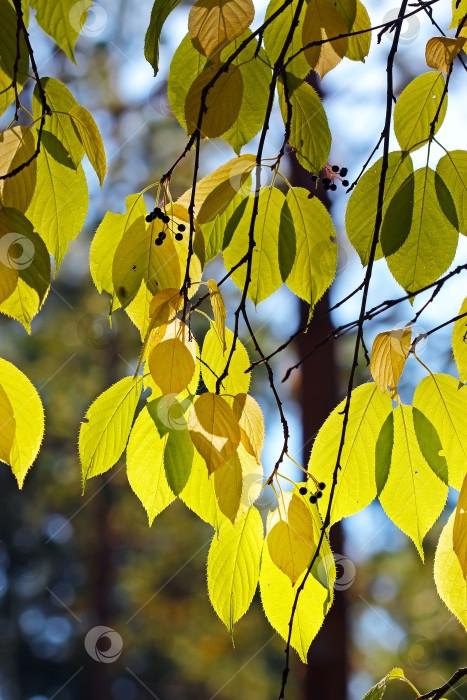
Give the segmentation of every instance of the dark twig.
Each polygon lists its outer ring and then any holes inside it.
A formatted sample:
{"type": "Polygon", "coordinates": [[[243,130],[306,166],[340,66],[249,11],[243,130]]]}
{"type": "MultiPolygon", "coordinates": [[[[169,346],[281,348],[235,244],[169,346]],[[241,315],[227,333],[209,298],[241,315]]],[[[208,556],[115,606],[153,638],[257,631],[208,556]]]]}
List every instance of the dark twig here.
{"type": "Polygon", "coordinates": [[[438,688],[434,689],[423,695],[419,696],[416,700],[441,700],[447,691],[457,684],[457,682],[467,674],[467,667],[459,668],[446,683],[438,688]]]}

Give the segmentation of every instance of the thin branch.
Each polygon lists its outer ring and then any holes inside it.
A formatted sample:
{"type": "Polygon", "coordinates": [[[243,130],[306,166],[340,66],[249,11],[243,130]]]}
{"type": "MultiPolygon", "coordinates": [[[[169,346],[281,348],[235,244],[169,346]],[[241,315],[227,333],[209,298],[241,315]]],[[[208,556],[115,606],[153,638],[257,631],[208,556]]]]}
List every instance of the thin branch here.
{"type": "Polygon", "coordinates": [[[425,694],[418,697],[416,700],[441,700],[447,691],[457,684],[457,682],[467,674],[467,667],[459,668],[452,676],[444,685],[432,690],[425,694]]]}

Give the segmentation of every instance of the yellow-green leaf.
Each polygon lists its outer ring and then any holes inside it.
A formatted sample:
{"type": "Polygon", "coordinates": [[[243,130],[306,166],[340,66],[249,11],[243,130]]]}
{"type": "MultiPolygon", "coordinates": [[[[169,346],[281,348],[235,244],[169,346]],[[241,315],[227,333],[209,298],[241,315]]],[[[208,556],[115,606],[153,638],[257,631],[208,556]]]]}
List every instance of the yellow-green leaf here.
{"type": "MultiPolygon", "coordinates": [[[[17,48],[16,35],[16,30],[17,26],[16,15],[13,5],[7,0],[0,0],[0,15],[1,19],[0,28],[0,44],[2,51],[2,60],[0,66],[0,117],[8,107],[15,99],[15,93],[13,85],[14,68],[16,59],[17,48]]],[[[20,93],[28,77],[29,57],[24,37],[21,32],[19,39],[20,39],[20,57],[18,65],[17,84],[18,95],[20,93]]]]}
{"type": "MultiPolygon", "coordinates": [[[[387,392],[382,393],[375,383],[368,383],[355,388],[352,393],[345,442],[340,462],[341,468],[338,474],[338,479],[331,510],[331,524],[343,518],[360,511],[370,503],[376,495],[375,466],[375,449],[380,430],[391,411],[391,400],[387,392]]],[[[333,411],[323,425],[315,439],[309,463],[309,470],[318,480],[330,485],[337,460],[338,451],[344,416],[343,417],[344,401],[333,411]]],[[[320,512],[326,512],[330,490],[326,489],[320,501],[320,512]]]]}
{"type": "Polygon", "coordinates": [[[209,294],[214,317],[215,327],[221,341],[223,353],[225,353],[226,347],[225,335],[226,327],[225,329],[226,312],[224,303],[220,292],[215,280],[211,279],[208,282],[209,294]]]}
{"type": "Polygon", "coordinates": [[[277,517],[271,517],[270,528],[266,539],[270,556],[276,566],[289,577],[293,587],[301,574],[308,568],[314,552],[313,521],[310,511],[301,499],[293,494],[286,507],[277,509],[277,517]]]}
{"type": "Polygon", "coordinates": [[[384,392],[389,386],[391,396],[394,400],[397,396],[397,386],[401,376],[407,359],[411,344],[411,327],[382,332],[377,335],[373,343],[371,358],[371,373],[375,382],[379,387],[384,392]]]}
{"type": "Polygon", "coordinates": [[[467,13],[467,0],[452,0],[452,22],[449,28],[457,28],[460,23],[464,17],[467,13]]]}
{"type": "MultiPolygon", "coordinates": [[[[456,321],[453,328],[452,343],[452,347],[461,383],[467,383],[467,316],[464,316],[456,321]]],[[[458,315],[467,313],[467,296],[463,302],[458,315]]]]}
{"type": "MultiPolygon", "coordinates": [[[[449,190],[455,205],[457,215],[459,231],[467,236],[467,152],[462,150],[448,151],[438,162],[436,173],[444,183],[449,183],[449,190]]],[[[437,195],[440,188],[438,186],[437,195]]]]}
{"type": "Polygon", "coordinates": [[[156,0],[153,5],[151,13],[150,22],[145,37],[144,53],[146,60],[150,63],[154,70],[154,77],[158,72],[159,54],[160,36],[163,25],[169,15],[179,4],[181,0],[156,0]]]}
{"type": "MultiPolygon", "coordinates": [[[[345,20],[329,0],[310,0],[306,12],[302,32],[303,47],[308,44],[348,33],[348,28],[345,20]]],[[[306,49],[305,56],[311,68],[315,70],[321,78],[341,61],[348,49],[348,38],[339,39],[306,49]]]]}
{"type": "Polygon", "coordinates": [[[429,67],[447,74],[455,57],[462,49],[466,39],[460,36],[455,38],[441,36],[432,38],[427,42],[425,54],[426,58],[426,62],[429,67]]]}
{"type": "Polygon", "coordinates": [[[456,509],[453,530],[453,549],[456,554],[462,569],[464,577],[465,578],[467,574],[467,487],[467,476],[464,481],[460,492],[456,509]]]}
{"type": "MultiPolygon", "coordinates": [[[[214,138],[223,134],[233,125],[237,117],[242,103],[243,91],[243,81],[241,73],[236,66],[230,65],[226,71],[222,72],[207,94],[200,132],[201,136],[205,138],[214,138]]],[[[202,93],[204,89],[212,80],[221,68],[221,64],[216,63],[205,68],[203,72],[194,80],[187,94],[185,104],[185,115],[187,131],[191,135],[197,127],[202,100],[202,93]]]]}
{"type": "Polygon", "coordinates": [[[40,0],[30,0],[31,7],[36,10],[36,20],[41,27],[56,43],[66,54],[75,63],[74,52],[75,43],[87,17],[87,11],[91,6],[93,0],[55,0],[51,3],[40,0]]]}
{"type": "Polygon", "coordinates": [[[107,471],[118,461],[125,448],[133,421],[134,415],[141,392],[141,378],[126,377],[105,390],[90,406],[82,423],[79,436],[79,452],[82,468],[83,487],[87,479],[107,471]]]}
{"type": "Polygon", "coordinates": [[[424,558],[422,541],[428,531],[440,515],[447,497],[447,486],[434,473],[424,458],[420,449],[414,427],[412,408],[400,405],[394,411],[394,443],[388,478],[379,498],[386,513],[397,526],[414,541],[423,561],[424,558]]]}
{"type": "Polygon", "coordinates": [[[212,60],[218,57],[223,48],[246,30],[253,21],[255,12],[253,3],[249,0],[197,0],[190,10],[188,23],[189,33],[195,48],[200,52],[212,60]]]}
{"type": "Polygon", "coordinates": [[[209,598],[216,612],[231,634],[235,623],[243,616],[250,606],[257,584],[259,576],[261,552],[263,540],[263,526],[260,514],[256,508],[250,508],[237,524],[233,527],[226,521],[220,528],[219,533],[214,535],[208,556],[207,571],[209,598]]]}
{"type": "Polygon", "coordinates": [[[189,329],[183,322],[171,324],[177,329],[172,337],[166,337],[160,342],[153,346],[149,353],[148,364],[152,378],[161,389],[164,395],[171,394],[178,394],[188,386],[195,372],[196,348],[194,338],[189,338],[189,329]]]}
{"type": "Polygon", "coordinates": [[[168,433],[161,437],[150,412],[151,406],[157,402],[152,402],[143,408],[136,420],[129,436],[126,458],[128,479],[131,487],[146,509],[150,526],[156,516],[161,512],[173,501],[175,497],[168,484],[164,468],[164,452],[168,439],[168,433]]]}
{"type": "Polygon", "coordinates": [[[435,556],[434,567],[434,578],[437,590],[439,595],[452,614],[457,617],[463,626],[467,629],[467,586],[459,560],[454,551],[453,546],[453,530],[455,517],[455,513],[452,513],[440,536],[435,556]]]}
{"type": "Polygon", "coordinates": [[[98,177],[101,187],[103,186],[103,182],[106,172],[106,158],[104,146],[98,127],[91,113],[83,107],[79,105],[75,105],[70,109],[69,113],[78,132],[80,140],[84,147],[87,156],[98,177]]]}
{"type": "Polygon", "coordinates": [[[22,488],[26,474],[37,457],[44,434],[44,412],[40,398],[36,390],[30,381],[19,369],[9,362],[0,357],[0,386],[2,390],[2,416],[7,422],[1,429],[2,441],[2,455],[0,459],[10,465],[19,487],[22,488]],[[8,422],[11,417],[15,422],[14,438],[11,440],[11,427],[8,422]]]}
{"type": "Polygon", "coordinates": [[[240,506],[243,487],[243,480],[242,465],[237,452],[234,452],[227,460],[223,461],[222,465],[215,471],[213,477],[214,483],[214,487],[219,507],[222,512],[233,524],[236,520],[240,506]]]}
{"type": "Polygon", "coordinates": [[[239,393],[234,398],[232,406],[234,413],[237,418],[242,432],[241,437],[242,444],[249,454],[255,457],[259,464],[264,442],[265,430],[263,414],[259,405],[253,397],[245,393],[239,393]]]}
{"type": "MultiPolygon", "coordinates": [[[[223,348],[215,329],[211,327],[204,339],[201,358],[202,362],[202,377],[208,391],[215,392],[217,378],[223,373],[232,346],[233,332],[226,328],[226,340],[227,350],[223,353],[223,348]]],[[[221,388],[223,393],[233,395],[240,393],[247,393],[250,382],[250,374],[245,371],[250,365],[248,354],[241,341],[237,339],[235,348],[229,368],[228,376],[223,380],[221,388]]]]}
{"type": "Polygon", "coordinates": [[[215,530],[218,530],[226,518],[219,508],[214,488],[214,480],[212,476],[209,476],[205,461],[195,449],[191,470],[186,485],[179,495],[180,499],[194,512],[202,519],[212,525],[215,530]]]}
{"type": "MultiPolygon", "coordinates": [[[[178,46],[174,54],[170,65],[167,88],[169,101],[172,111],[183,128],[186,129],[185,112],[185,104],[187,95],[190,87],[195,79],[199,76],[208,60],[194,48],[189,34],[186,34],[178,46]]],[[[157,0],[155,5],[160,4],[157,0]]]]}
{"type": "MultiPolygon", "coordinates": [[[[417,77],[405,88],[397,101],[394,111],[394,130],[402,151],[415,151],[429,140],[431,124],[438,110],[445,85],[445,78],[438,71],[430,71],[417,77]]],[[[435,128],[435,134],[443,123],[447,107],[447,96],[444,97],[435,128]]]]}
{"type": "Polygon", "coordinates": [[[394,680],[398,680],[410,686],[415,692],[417,696],[420,694],[412,683],[404,676],[404,672],[399,668],[394,668],[380,681],[365,694],[363,700],[382,700],[387,688],[389,681],[394,680]]]}
{"type": "Polygon", "coordinates": [[[240,427],[232,409],[224,398],[218,395],[207,392],[199,396],[195,401],[189,415],[188,426],[191,438],[196,449],[205,461],[209,474],[218,469],[234,454],[240,442],[240,427]]]}
{"type": "MultiPolygon", "coordinates": [[[[364,62],[370,50],[372,31],[365,31],[365,33],[352,36],[348,38],[348,47],[345,56],[351,60],[364,62]]],[[[350,32],[357,32],[370,29],[371,23],[367,10],[361,1],[357,0],[355,19],[351,28],[350,32]]]]}
{"type": "MultiPolygon", "coordinates": [[[[35,151],[35,143],[32,134],[26,127],[16,126],[0,134],[0,175],[5,175],[24,163],[32,157],[35,151]]],[[[16,175],[5,180],[0,180],[0,202],[2,206],[14,208],[24,213],[32,199],[36,185],[37,171],[37,163],[34,159],[30,164],[16,175]]]]}
{"type": "MultiPolygon", "coordinates": [[[[290,31],[293,18],[297,9],[298,0],[293,0],[278,16],[274,21],[267,26],[264,32],[264,43],[266,51],[271,66],[278,60],[281,50],[290,31]]],[[[301,35],[307,4],[303,3],[299,16],[297,25],[286,53],[284,61],[287,62],[290,57],[302,49],[301,35]]],[[[305,78],[310,71],[310,67],[302,51],[287,66],[287,70],[299,79],[305,78]]],[[[265,18],[266,20],[282,6],[282,0],[271,0],[268,5],[265,18]]]]}
{"type": "Polygon", "coordinates": [[[449,484],[457,489],[461,488],[467,469],[467,446],[465,438],[467,434],[467,387],[460,384],[454,377],[443,374],[430,374],[421,381],[417,387],[414,395],[413,406],[419,409],[433,425],[440,439],[448,466],[448,472],[449,484]]]}

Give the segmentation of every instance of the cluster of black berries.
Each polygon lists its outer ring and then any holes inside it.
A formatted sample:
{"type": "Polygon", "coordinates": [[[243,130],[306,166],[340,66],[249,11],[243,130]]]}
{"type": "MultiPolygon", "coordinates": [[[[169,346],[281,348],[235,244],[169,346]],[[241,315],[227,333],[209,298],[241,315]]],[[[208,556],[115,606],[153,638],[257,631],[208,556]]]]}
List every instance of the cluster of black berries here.
{"type": "MultiPolygon", "coordinates": [[[[166,232],[168,229],[168,225],[170,221],[170,217],[162,211],[159,207],[155,207],[153,211],[149,213],[146,217],[146,221],[149,223],[157,219],[160,219],[164,225],[162,230],[158,234],[157,238],[155,240],[155,244],[159,246],[163,243],[167,235],[166,232]]],[[[186,225],[180,223],[177,227],[177,234],[171,229],[174,234],[175,240],[179,241],[183,240],[183,233],[186,229],[186,225]]]]}
{"type": "MultiPolygon", "coordinates": [[[[333,165],[331,168],[327,167],[325,169],[326,176],[322,178],[323,187],[327,192],[327,190],[336,191],[337,187],[336,180],[340,181],[345,188],[349,185],[349,181],[346,179],[342,179],[347,175],[348,171],[346,167],[341,168],[337,165],[333,165]]],[[[318,175],[312,175],[311,178],[312,182],[318,182],[318,175]]]]}
{"type": "MultiPolygon", "coordinates": [[[[310,502],[314,504],[318,502],[316,501],[323,496],[322,491],[325,489],[326,485],[323,481],[319,483],[316,483],[317,488],[316,492],[311,494],[309,498],[310,502]]],[[[304,496],[308,493],[307,487],[303,486],[299,490],[300,494],[304,496]]]]}

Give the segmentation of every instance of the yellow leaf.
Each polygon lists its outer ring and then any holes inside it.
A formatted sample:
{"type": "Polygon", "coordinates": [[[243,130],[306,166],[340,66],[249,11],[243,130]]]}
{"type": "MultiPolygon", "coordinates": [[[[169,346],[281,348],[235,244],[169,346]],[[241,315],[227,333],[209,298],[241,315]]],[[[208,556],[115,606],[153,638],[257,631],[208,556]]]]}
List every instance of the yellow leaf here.
{"type": "MultiPolygon", "coordinates": [[[[229,356],[233,341],[233,332],[226,328],[226,337],[227,351],[223,353],[222,343],[211,322],[211,327],[205,337],[202,350],[202,372],[203,380],[208,391],[215,392],[217,379],[223,372],[229,356]]],[[[223,393],[232,395],[248,392],[251,375],[247,370],[250,364],[247,352],[241,341],[237,338],[227,377],[223,379],[221,389],[223,393]]]]}
{"type": "Polygon", "coordinates": [[[395,329],[378,334],[375,339],[373,344],[371,356],[371,373],[375,382],[383,392],[389,387],[392,399],[397,398],[397,386],[403,371],[409,352],[411,344],[411,328],[404,328],[402,329],[395,329]]]}
{"type": "Polygon", "coordinates": [[[225,353],[226,349],[225,328],[226,311],[222,296],[215,281],[211,278],[208,283],[210,299],[214,315],[215,325],[218,334],[223,346],[223,352],[225,353]]]}
{"type": "Polygon", "coordinates": [[[453,548],[458,558],[463,572],[464,578],[467,576],[467,476],[465,476],[463,484],[459,496],[457,507],[455,512],[455,516],[453,530],[453,548]]]}
{"type": "Polygon", "coordinates": [[[214,487],[219,507],[223,514],[227,516],[232,523],[235,522],[239,509],[241,501],[243,481],[242,466],[240,459],[236,451],[221,467],[214,472],[214,487]]]}
{"type": "Polygon", "coordinates": [[[313,554],[313,520],[309,510],[300,498],[293,494],[287,504],[283,503],[277,510],[279,519],[276,523],[274,516],[269,522],[272,526],[267,536],[268,547],[271,558],[277,567],[289,577],[293,586],[301,574],[310,564],[313,554]],[[286,511],[285,519],[283,519],[284,511],[286,511]]]}
{"type": "MultiPolygon", "coordinates": [[[[234,123],[241,107],[243,92],[243,81],[240,70],[231,64],[228,69],[220,75],[206,97],[205,106],[200,132],[203,138],[213,138],[223,135],[234,123]]],[[[208,67],[195,79],[188,92],[185,104],[185,114],[187,130],[190,135],[194,132],[198,124],[203,89],[209,84],[222,65],[217,63],[208,67]]]]}
{"type": "MultiPolygon", "coordinates": [[[[17,126],[0,134],[0,175],[4,175],[12,171],[30,158],[35,153],[35,144],[33,135],[26,127],[17,126]]],[[[29,165],[16,175],[5,180],[0,180],[0,203],[5,207],[13,207],[22,212],[26,211],[32,198],[36,184],[37,163],[34,159],[29,165]]]]}
{"type": "Polygon", "coordinates": [[[247,452],[256,458],[259,464],[264,442],[265,428],[263,415],[260,407],[253,397],[245,393],[239,393],[234,398],[232,409],[239,423],[242,433],[241,441],[247,452]]]}
{"type": "Polygon", "coordinates": [[[152,378],[161,389],[164,395],[169,394],[178,394],[186,388],[193,376],[195,370],[196,354],[195,344],[193,340],[189,340],[189,329],[184,323],[178,322],[176,335],[172,338],[164,339],[153,347],[149,353],[148,363],[152,378]]]}
{"type": "Polygon", "coordinates": [[[31,382],[21,371],[8,361],[0,358],[0,386],[2,390],[0,396],[0,428],[1,442],[0,459],[10,465],[18,483],[19,488],[22,488],[26,474],[38,454],[44,431],[44,412],[40,398],[31,382]],[[11,442],[11,424],[12,418],[15,422],[14,438],[11,442]],[[9,454],[5,454],[9,445],[9,454]]]}
{"type": "MultiPolygon", "coordinates": [[[[303,47],[314,42],[348,33],[347,26],[343,18],[328,0],[310,0],[305,16],[302,33],[303,47]]],[[[321,78],[339,63],[347,52],[348,44],[348,38],[342,38],[335,41],[326,43],[306,49],[305,56],[311,66],[321,78]]]]}
{"type": "MultiPolygon", "coordinates": [[[[195,196],[195,214],[200,225],[213,220],[225,210],[233,198],[241,189],[255,165],[256,160],[253,154],[244,154],[227,162],[208,175],[197,182],[195,196]]],[[[174,207],[182,207],[186,210],[189,205],[191,197],[191,187],[174,203],[174,207]]]]}
{"type": "Polygon", "coordinates": [[[19,280],[19,270],[8,264],[9,260],[8,259],[11,252],[11,238],[9,234],[1,232],[1,226],[4,213],[0,212],[0,304],[10,297],[16,288],[19,280]]]}
{"type": "MultiPolygon", "coordinates": [[[[467,316],[464,316],[456,321],[453,328],[452,343],[453,352],[459,374],[460,380],[463,384],[467,382],[467,316]]],[[[467,313],[467,296],[463,302],[458,315],[467,313]]]]}
{"type": "Polygon", "coordinates": [[[91,113],[83,107],[79,105],[75,105],[70,109],[69,113],[78,132],[80,140],[84,146],[86,154],[98,177],[101,189],[106,172],[106,157],[102,138],[96,123],[91,113]]]}
{"type": "Polygon", "coordinates": [[[217,57],[225,46],[243,33],[253,21],[255,12],[253,3],[249,0],[197,0],[190,10],[188,24],[189,33],[195,48],[210,59],[217,57]]]}
{"type": "Polygon", "coordinates": [[[438,593],[445,604],[453,615],[457,617],[463,626],[467,629],[467,586],[459,560],[453,549],[453,531],[455,516],[453,512],[442,531],[436,551],[434,566],[434,577],[438,593]]]}
{"type": "Polygon", "coordinates": [[[204,393],[199,396],[195,402],[188,419],[188,427],[192,441],[196,449],[205,461],[210,474],[221,467],[235,452],[240,442],[240,428],[232,409],[224,398],[212,393],[204,393]]]}
{"type": "Polygon", "coordinates": [[[143,345],[135,374],[137,373],[142,363],[146,358],[148,346],[151,341],[152,345],[156,339],[162,340],[165,331],[165,327],[170,320],[174,320],[182,300],[178,288],[168,288],[156,293],[149,304],[149,322],[144,337],[143,345]],[[160,329],[161,331],[155,338],[154,329],[160,329]]]}
{"type": "Polygon", "coordinates": [[[448,73],[452,62],[457,54],[461,51],[466,40],[464,37],[451,38],[449,37],[433,37],[427,42],[425,56],[426,54],[426,64],[430,67],[445,73],[448,73]]]}

